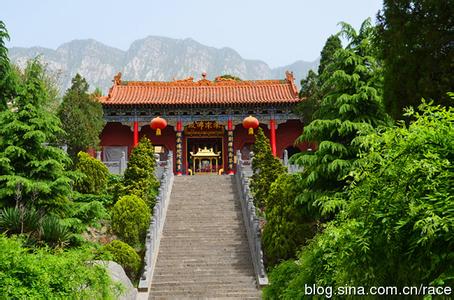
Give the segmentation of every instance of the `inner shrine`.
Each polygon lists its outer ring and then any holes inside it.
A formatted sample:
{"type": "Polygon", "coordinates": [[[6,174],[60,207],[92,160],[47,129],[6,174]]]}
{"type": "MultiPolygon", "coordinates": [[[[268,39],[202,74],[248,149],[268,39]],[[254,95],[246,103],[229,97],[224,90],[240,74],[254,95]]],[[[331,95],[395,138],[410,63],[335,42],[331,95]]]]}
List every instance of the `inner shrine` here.
{"type": "Polygon", "coordinates": [[[101,134],[102,157],[103,161],[118,161],[123,153],[129,154],[142,136],[148,137],[152,142],[161,160],[165,160],[169,150],[175,153],[174,170],[177,175],[222,174],[234,174],[236,159],[234,154],[239,149],[244,159],[248,159],[255,139],[254,134],[259,126],[269,138],[273,155],[282,158],[285,149],[291,154],[311,148],[309,144],[294,145],[294,141],[303,131],[303,122],[293,111],[300,100],[292,72],[286,72],[284,80],[240,80],[218,77],[214,80],[207,80],[205,72],[200,80],[196,81],[191,77],[186,79],[166,82],[152,81],[123,81],[120,73],[115,76],[108,95],[100,98],[103,107],[106,124],[101,134]]]}

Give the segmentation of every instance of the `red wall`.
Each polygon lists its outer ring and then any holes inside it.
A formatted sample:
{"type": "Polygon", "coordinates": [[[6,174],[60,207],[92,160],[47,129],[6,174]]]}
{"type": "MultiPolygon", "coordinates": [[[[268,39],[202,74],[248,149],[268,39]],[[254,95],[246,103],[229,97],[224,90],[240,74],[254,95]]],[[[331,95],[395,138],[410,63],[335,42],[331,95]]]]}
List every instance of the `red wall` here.
{"type": "MultiPolygon", "coordinates": [[[[130,127],[117,123],[107,123],[101,134],[101,146],[128,146],[128,155],[132,149],[133,137],[133,133],[130,127]]],[[[294,142],[303,131],[303,124],[297,120],[290,120],[285,123],[279,124],[276,133],[276,146],[277,156],[282,158],[283,152],[287,147],[294,146],[294,142]]],[[[154,145],[163,145],[169,150],[173,151],[174,155],[174,170],[176,166],[176,133],[173,126],[167,126],[162,132],[162,136],[156,136],[155,132],[148,125],[142,127],[139,133],[139,138],[145,135],[149,138],[154,145]]],[[[247,130],[241,124],[235,124],[234,135],[234,152],[236,156],[236,150],[241,150],[244,145],[248,143],[254,143],[255,139],[253,135],[249,135],[247,130]]],[[[186,159],[186,137],[183,136],[183,173],[187,172],[186,159]]],[[[227,148],[227,136],[225,133],[224,142],[224,166],[227,172],[228,165],[227,148]]],[[[296,146],[303,152],[309,148],[315,149],[315,145],[308,143],[302,143],[296,146]]],[[[270,131],[267,124],[261,123],[260,125],[268,139],[270,136],[270,131]]]]}
{"type": "Polygon", "coordinates": [[[108,122],[101,133],[101,146],[128,146],[128,155],[132,149],[133,137],[133,133],[129,126],[122,125],[121,123],[113,122],[108,122]]]}
{"type": "MultiPolygon", "coordinates": [[[[276,133],[276,151],[278,157],[282,158],[283,152],[286,148],[290,146],[294,146],[295,140],[302,134],[303,130],[303,124],[298,120],[290,120],[285,123],[279,124],[276,133]]],[[[237,150],[241,150],[244,145],[248,143],[254,143],[254,136],[248,134],[248,130],[243,127],[242,124],[236,124],[234,132],[234,147],[235,155],[237,150]]],[[[270,131],[268,128],[268,124],[260,123],[260,126],[263,130],[266,136],[270,139],[270,131]]],[[[302,151],[304,151],[310,146],[306,143],[303,143],[296,146],[302,151]]]]}
{"type": "Polygon", "coordinates": [[[155,130],[151,129],[149,125],[146,125],[139,129],[139,141],[142,136],[145,136],[150,139],[153,145],[163,145],[169,150],[173,152],[174,156],[174,171],[176,168],[176,134],[175,130],[173,126],[168,126],[162,130],[160,136],[156,136],[155,130]]]}

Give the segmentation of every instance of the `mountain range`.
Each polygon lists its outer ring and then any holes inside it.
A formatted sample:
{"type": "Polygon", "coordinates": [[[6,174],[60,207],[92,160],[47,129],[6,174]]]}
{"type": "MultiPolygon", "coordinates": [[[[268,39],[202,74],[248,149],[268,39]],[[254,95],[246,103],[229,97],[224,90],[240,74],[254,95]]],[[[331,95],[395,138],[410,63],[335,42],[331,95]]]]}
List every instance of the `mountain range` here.
{"type": "Polygon", "coordinates": [[[151,36],[134,41],[126,51],[111,47],[92,39],[76,40],[63,44],[55,50],[41,47],[13,47],[9,49],[9,56],[12,62],[23,68],[29,59],[39,56],[56,79],[62,93],[71,85],[71,80],[77,72],[86,78],[92,89],[99,86],[105,95],[111,85],[113,78],[118,72],[122,72],[122,80],[151,81],[166,81],[191,77],[200,78],[202,72],[207,72],[207,79],[213,79],[218,76],[226,74],[236,76],[242,79],[284,79],[286,70],[293,71],[298,85],[300,80],[306,76],[308,70],[317,68],[319,63],[318,59],[312,62],[298,61],[286,66],[271,68],[263,61],[257,60],[244,59],[234,50],[230,48],[215,48],[204,45],[192,39],[175,39],[164,37],[151,36]]]}

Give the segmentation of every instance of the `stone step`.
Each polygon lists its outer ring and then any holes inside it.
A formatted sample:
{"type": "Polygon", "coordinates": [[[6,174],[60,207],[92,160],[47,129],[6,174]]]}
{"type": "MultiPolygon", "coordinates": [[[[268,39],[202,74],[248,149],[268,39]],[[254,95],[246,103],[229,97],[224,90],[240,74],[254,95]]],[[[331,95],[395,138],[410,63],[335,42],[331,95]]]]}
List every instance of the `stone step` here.
{"type": "Polygon", "coordinates": [[[256,287],[254,271],[242,215],[242,211],[233,178],[229,176],[183,176],[175,178],[160,244],[158,256],[151,287],[150,299],[260,299],[260,290],[256,287]]]}

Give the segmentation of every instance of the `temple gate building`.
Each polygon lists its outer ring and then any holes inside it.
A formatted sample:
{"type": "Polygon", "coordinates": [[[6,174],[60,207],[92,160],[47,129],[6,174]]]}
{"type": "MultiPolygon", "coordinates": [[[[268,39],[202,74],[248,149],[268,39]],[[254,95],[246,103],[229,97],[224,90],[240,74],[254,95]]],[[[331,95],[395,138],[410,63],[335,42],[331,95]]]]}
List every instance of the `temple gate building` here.
{"type": "Polygon", "coordinates": [[[292,72],[286,72],[284,80],[237,80],[218,77],[213,81],[206,79],[206,73],[202,74],[202,79],[197,81],[192,78],[167,82],[158,82],[122,81],[120,72],[115,78],[107,96],[101,98],[106,124],[101,134],[102,158],[105,162],[119,160],[122,152],[129,154],[142,136],[149,137],[155,148],[155,152],[160,154],[161,160],[165,160],[169,149],[175,153],[174,170],[177,175],[207,173],[232,174],[235,169],[235,152],[240,150],[244,158],[248,158],[255,138],[243,125],[243,120],[250,116],[256,119],[270,140],[272,150],[274,155],[281,158],[285,149],[291,154],[311,148],[309,144],[294,145],[295,139],[302,133],[303,124],[299,117],[292,112],[300,101],[292,72]],[[157,130],[151,128],[150,124],[152,120],[159,125],[164,128],[157,130]]]}

